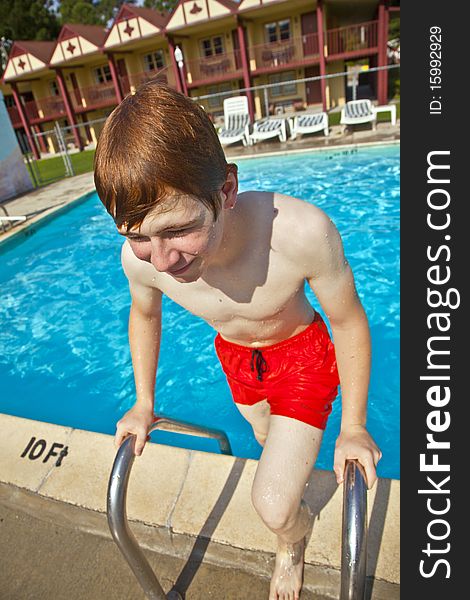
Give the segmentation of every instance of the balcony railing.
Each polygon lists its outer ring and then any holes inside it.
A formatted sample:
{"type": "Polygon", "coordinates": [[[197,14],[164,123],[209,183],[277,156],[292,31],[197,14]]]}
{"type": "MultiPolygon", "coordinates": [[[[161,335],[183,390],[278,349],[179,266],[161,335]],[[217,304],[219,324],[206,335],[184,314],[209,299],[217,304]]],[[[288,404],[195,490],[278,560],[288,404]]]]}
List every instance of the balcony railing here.
{"type": "Polygon", "coordinates": [[[281,41],[252,46],[249,49],[249,57],[252,70],[268,69],[296,63],[308,62],[313,58],[318,57],[319,53],[318,35],[314,33],[304,35],[299,37],[286,39],[281,41]]]}
{"type": "Polygon", "coordinates": [[[175,87],[176,85],[173,69],[165,66],[164,68],[142,72],[135,74],[129,74],[126,76],[119,75],[122,90],[124,95],[132,91],[134,91],[142,84],[153,79],[157,79],[167,84],[171,87],[175,87]]]}
{"type": "Polygon", "coordinates": [[[377,47],[378,43],[378,21],[372,21],[360,24],[333,29],[327,31],[327,40],[328,56],[339,54],[344,54],[356,52],[377,47]]]}
{"type": "Polygon", "coordinates": [[[100,108],[117,104],[117,100],[113,82],[106,82],[108,83],[98,84],[93,86],[83,87],[69,92],[70,99],[75,110],[87,110],[100,108]]]}
{"type": "Polygon", "coordinates": [[[36,122],[64,117],[66,113],[64,104],[60,96],[52,96],[38,99],[38,100],[29,101],[24,104],[24,110],[30,122],[36,122]]]}
{"type": "Polygon", "coordinates": [[[191,59],[186,61],[186,69],[188,73],[188,82],[193,84],[197,82],[206,80],[215,81],[242,74],[242,63],[240,50],[230,53],[220,54],[205,58],[191,59]]]}

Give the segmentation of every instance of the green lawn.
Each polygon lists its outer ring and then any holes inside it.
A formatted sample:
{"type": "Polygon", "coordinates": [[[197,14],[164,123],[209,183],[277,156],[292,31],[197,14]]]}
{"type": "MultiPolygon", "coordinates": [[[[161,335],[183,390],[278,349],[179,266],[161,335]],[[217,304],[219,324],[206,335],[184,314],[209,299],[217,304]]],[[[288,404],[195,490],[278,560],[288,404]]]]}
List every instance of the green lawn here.
{"type": "MultiPolygon", "coordinates": [[[[58,156],[36,161],[41,180],[44,182],[51,180],[59,179],[65,177],[65,166],[61,156],[58,156]]],[[[74,172],[76,175],[92,171],[95,151],[93,150],[89,150],[72,154],[71,153],[70,158],[74,172]]]]}

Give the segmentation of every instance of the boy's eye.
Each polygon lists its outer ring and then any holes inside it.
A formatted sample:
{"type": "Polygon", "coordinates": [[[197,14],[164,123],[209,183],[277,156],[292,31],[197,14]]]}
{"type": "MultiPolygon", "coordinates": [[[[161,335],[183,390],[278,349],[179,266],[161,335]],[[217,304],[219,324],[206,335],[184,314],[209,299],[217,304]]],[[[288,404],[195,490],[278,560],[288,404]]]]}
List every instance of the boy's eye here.
{"type": "Polygon", "coordinates": [[[172,230],[166,232],[164,233],[170,237],[179,237],[184,235],[190,231],[190,228],[186,228],[188,229],[172,230]]]}
{"type": "Polygon", "coordinates": [[[129,235],[128,239],[131,241],[136,242],[145,242],[149,241],[149,238],[143,237],[130,237],[129,235]]]}

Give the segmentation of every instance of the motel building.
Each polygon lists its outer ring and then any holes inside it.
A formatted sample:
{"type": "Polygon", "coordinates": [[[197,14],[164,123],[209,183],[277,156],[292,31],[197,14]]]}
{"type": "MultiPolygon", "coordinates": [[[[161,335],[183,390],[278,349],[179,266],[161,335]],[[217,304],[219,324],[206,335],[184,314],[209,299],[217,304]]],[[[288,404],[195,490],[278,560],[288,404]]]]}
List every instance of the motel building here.
{"type": "Polygon", "coordinates": [[[141,83],[156,78],[198,101],[206,110],[215,124],[219,124],[223,113],[223,100],[231,95],[247,94],[252,121],[272,114],[288,114],[304,110],[331,110],[351,99],[350,77],[341,76],[302,82],[296,80],[345,72],[358,65],[362,70],[359,80],[359,98],[367,97],[380,104],[388,103],[388,75],[386,70],[370,72],[366,69],[388,65],[387,48],[389,21],[399,15],[399,3],[391,0],[241,0],[180,0],[172,13],[164,14],[151,9],[124,4],[109,29],[89,25],[65,24],[56,41],[14,41],[0,85],[11,121],[24,151],[32,151],[35,157],[58,152],[56,136],[47,134],[57,122],[62,127],[69,127],[67,139],[70,147],[80,150],[94,146],[105,118],[128,93],[133,93],[141,83]],[[272,87],[242,91],[268,84],[272,87]]]}

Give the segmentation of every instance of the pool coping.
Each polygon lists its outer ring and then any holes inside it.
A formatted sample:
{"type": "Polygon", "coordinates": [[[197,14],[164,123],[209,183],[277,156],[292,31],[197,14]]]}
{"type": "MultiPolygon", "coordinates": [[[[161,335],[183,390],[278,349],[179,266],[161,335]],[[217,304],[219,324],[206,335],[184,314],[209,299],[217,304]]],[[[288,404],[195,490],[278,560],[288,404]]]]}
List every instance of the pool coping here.
{"type": "Polygon", "coordinates": [[[400,140],[384,140],[382,141],[362,142],[358,142],[347,144],[342,144],[327,146],[309,147],[294,149],[282,149],[275,151],[249,155],[229,155],[230,160],[248,160],[269,157],[290,155],[297,154],[324,153],[340,153],[346,150],[355,150],[366,147],[400,145],[400,140]]]}
{"type": "MultiPolygon", "coordinates": [[[[269,577],[274,563],[275,537],[260,520],[251,503],[251,488],[258,461],[168,446],[148,442],[141,457],[136,457],[131,474],[128,492],[127,513],[140,544],[145,548],[187,558],[196,544],[204,545],[204,561],[231,565],[269,577]]],[[[113,436],[46,423],[0,413],[0,502],[44,519],[110,538],[106,517],[107,484],[116,454],[113,436]],[[56,464],[61,451],[65,453],[59,465],[56,464]]],[[[340,575],[340,551],[342,508],[342,486],[338,487],[333,472],[315,469],[304,497],[317,517],[306,553],[305,587],[337,598],[340,575]]],[[[374,600],[399,598],[399,480],[381,478],[368,495],[369,536],[368,541],[368,576],[373,580],[374,600]]]]}

